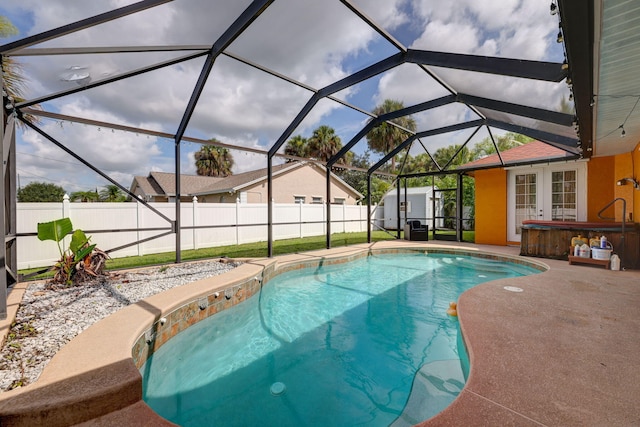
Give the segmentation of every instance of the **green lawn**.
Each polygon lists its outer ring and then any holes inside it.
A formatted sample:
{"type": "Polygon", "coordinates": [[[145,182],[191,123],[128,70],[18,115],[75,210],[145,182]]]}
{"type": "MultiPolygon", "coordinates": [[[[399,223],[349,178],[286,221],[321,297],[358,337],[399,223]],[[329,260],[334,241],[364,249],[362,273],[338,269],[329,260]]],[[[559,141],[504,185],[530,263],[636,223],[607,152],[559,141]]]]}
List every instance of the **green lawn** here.
{"type": "MultiPolygon", "coordinates": [[[[234,245],[182,251],[182,261],[200,260],[223,257],[234,258],[258,258],[267,256],[267,242],[259,242],[238,245],[234,245]]],[[[171,252],[119,258],[107,260],[107,270],[116,270],[155,265],[167,265],[175,262],[175,253],[171,252]]],[[[326,248],[326,236],[318,236],[274,241],[273,248],[274,255],[280,255],[326,248]]],[[[332,247],[339,247],[367,242],[367,233],[362,231],[357,233],[339,233],[333,234],[331,239],[332,247]]],[[[395,233],[391,235],[382,231],[372,231],[372,242],[395,239],[395,233]]],[[[463,236],[465,241],[473,242],[474,232],[465,231],[463,236]]],[[[20,275],[26,275],[41,270],[40,268],[19,271],[20,275]]],[[[47,273],[30,278],[34,280],[48,277],[47,273]]]]}

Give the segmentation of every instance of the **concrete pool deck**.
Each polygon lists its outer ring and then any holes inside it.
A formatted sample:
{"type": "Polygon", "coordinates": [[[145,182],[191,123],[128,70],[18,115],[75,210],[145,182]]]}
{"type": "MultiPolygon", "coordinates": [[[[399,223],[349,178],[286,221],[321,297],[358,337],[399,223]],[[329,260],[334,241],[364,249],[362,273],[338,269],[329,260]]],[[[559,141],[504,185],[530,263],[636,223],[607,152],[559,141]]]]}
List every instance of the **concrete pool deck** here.
{"type": "MultiPolygon", "coordinates": [[[[595,267],[570,265],[565,261],[524,258],[550,266],[549,271],[536,275],[490,282],[468,290],[459,299],[459,319],[471,361],[471,372],[464,390],[446,410],[420,425],[424,426],[457,425],[571,426],[640,425],[640,316],[640,271],[610,271],[595,267]],[[522,292],[515,293],[503,289],[507,285],[521,288],[522,292]]],[[[453,248],[517,256],[519,248],[462,244],[450,242],[423,242],[391,241],[289,255],[254,261],[225,274],[175,288],[125,308],[92,326],[69,343],[52,359],[37,382],[26,387],[0,394],[0,425],[173,425],[154,414],[141,399],[141,379],[131,356],[134,345],[150,326],[188,300],[201,298],[204,293],[257,277],[267,267],[284,266],[352,255],[364,249],[435,248],[453,248]]],[[[10,318],[0,323],[0,331],[5,333],[21,297],[20,285],[10,293],[10,318]]]]}

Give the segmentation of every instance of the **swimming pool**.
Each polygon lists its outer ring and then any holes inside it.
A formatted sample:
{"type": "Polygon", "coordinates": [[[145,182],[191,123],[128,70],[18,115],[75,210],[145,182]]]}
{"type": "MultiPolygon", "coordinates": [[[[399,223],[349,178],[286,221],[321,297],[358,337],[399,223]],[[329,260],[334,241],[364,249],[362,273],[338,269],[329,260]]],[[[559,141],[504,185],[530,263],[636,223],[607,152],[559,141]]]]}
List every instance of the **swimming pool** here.
{"type": "Polygon", "coordinates": [[[414,253],[410,254],[369,256],[349,263],[288,272],[274,277],[257,296],[192,326],[158,349],[142,368],[144,400],[160,415],[183,426],[202,425],[409,425],[431,417],[446,407],[459,393],[465,381],[456,321],[445,314],[449,301],[455,301],[460,293],[478,283],[539,272],[531,267],[479,258],[456,255],[414,253]]]}

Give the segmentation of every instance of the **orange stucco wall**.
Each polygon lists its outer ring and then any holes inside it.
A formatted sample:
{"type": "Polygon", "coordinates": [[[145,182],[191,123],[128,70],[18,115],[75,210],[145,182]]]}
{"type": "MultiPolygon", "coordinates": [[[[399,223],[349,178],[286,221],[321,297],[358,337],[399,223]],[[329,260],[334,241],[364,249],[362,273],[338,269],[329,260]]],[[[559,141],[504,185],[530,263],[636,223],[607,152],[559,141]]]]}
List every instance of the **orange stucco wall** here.
{"type": "MultiPolygon", "coordinates": [[[[640,179],[640,143],[632,151],[613,156],[594,158],[590,159],[588,166],[588,221],[604,221],[598,217],[598,212],[614,199],[621,198],[626,200],[626,221],[638,222],[637,215],[640,215],[640,191],[634,189],[631,183],[624,185],[616,185],[617,181],[624,178],[640,179]]],[[[617,222],[622,221],[623,211],[623,204],[618,202],[603,212],[603,216],[614,217],[617,222]]]]}
{"type": "MultiPolygon", "coordinates": [[[[634,193],[637,192],[630,183],[626,185],[617,186],[615,183],[622,178],[630,178],[634,177],[633,152],[629,152],[614,156],[615,166],[615,176],[613,181],[614,193],[614,198],[622,198],[626,200],[626,209],[627,221],[629,218],[629,213],[634,219],[633,206],[634,193]]],[[[621,221],[623,214],[623,207],[622,203],[615,203],[615,215],[616,221],[621,221]]]]}
{"type": "MultiPolygon", "coordinates": [[[[611,156],[607,157],[591,158],[587,165],[588,170],[587,179],[587,221],[594,222],[598,222],[605,221],[597,217],[598,212],[605,206],[615,198],[615,158],[611,156]]],[[[613,216],[613,211],[606,210],[603,214],[613,216]]]]}
{"type": "MultiPolygon", "coordinates": [[[[634,149],[632,153],[633,176],[637,181],[640,180],[640,142],[634,149]]],[[[640,222],[640,190],[635,190],[633,197],[633,204],[632,202],[633,209],[632,220],[635,222],[640,222]]]]}
{"type": "Polygon", "coordinates": [[[507,172],[502,169],[490,169],[490,170],[475,171],[475,242],[480,244],[507,245],[507,172]]]}

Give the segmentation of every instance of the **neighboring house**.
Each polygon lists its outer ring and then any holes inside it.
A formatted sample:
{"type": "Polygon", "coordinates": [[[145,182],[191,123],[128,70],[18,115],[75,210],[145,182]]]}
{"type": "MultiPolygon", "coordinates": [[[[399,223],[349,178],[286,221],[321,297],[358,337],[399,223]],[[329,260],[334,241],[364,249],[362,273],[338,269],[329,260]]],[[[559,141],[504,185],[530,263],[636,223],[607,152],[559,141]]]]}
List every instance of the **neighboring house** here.
{"type": "MultiPolygon", "coordinates": [[[[626,199],[626,221],[632,221],[634,210],[640,214],[640,198],[632,185],[621,185],[616,182],[626,177],[636,177],[640,175],[640,144],[631,152],[608,156],[597,157],[597,153],[588,160],[561,160],[568,155],[565,151],[538,141],[534,141],[500,153],[506,166],[501,166],[497,155],[492,155],[464,165],[458,169],[487,168],[469,172],[475,179],[475,243],[495,245],[519,244],[522,221],[530,219],[549,221],[578,221],[603,222],[597,213],[616,198],[626,199]]],[[[622,208],[617,204],[606,213],[615,217],[617,221],[622,221],[622,208]]]]}
{"type": "MultiPolygon", "coordinates": [[[[182,201],[191,201],[195,195],[199,202],[212,203],[235,203],[237,199],[242,203],[267,203],[267,169],[265,168],[220,178],[188,175],[180,175],[182,201]]],[[[322,166],[307,162],[292,162],[272,167],[273,199],[274,203],[287,203],[320,204],[326,201],[326,169],[322,166]]],[[[148,201],[159,202],[173,202],[175,198],[175,173],[151,172],[147,177],[135,176],[131,186],[131,192],[148,201]]],[[[331,178],[331,203],[353,205],[364,196],[332,173],[331,178]]]]}

